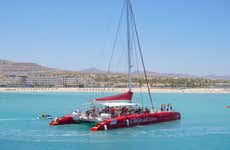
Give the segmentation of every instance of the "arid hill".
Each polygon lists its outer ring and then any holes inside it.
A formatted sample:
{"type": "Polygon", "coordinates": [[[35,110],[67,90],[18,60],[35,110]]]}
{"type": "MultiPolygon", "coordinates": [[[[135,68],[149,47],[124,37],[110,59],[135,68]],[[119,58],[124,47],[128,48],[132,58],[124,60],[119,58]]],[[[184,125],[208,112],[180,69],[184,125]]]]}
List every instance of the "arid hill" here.
{"type": "Polygon", "coordinates": [[[0,74],[16,74],[14,75],[21,74],[26,74],[39,73],[48,72],[57,71],[57,69],[55,69],[39,65],[35,63],[28,63],[20,62],[16,62],[5,60],[0,60],[0,74]]]}

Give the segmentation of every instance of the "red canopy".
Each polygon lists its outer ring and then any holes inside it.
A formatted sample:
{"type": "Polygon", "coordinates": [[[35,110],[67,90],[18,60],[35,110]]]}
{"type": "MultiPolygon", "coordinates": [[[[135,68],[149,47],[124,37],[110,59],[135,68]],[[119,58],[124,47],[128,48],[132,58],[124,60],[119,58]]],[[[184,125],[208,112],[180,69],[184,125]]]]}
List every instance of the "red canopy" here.
{"type": "Polygon", "coordinates": [[[95,101],[107,101],[122,100],[132,100],[132,98],[133,92],[129,91],[128,92],[119,94],[117,95],[105,97],[95,99],[97,100],[95,101]]]}

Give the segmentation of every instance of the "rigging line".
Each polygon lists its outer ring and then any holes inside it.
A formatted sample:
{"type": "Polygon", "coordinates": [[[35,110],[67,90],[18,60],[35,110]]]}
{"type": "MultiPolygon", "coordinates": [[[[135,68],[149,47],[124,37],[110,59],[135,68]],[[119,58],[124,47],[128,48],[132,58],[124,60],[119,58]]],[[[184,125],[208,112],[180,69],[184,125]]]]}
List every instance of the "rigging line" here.
{"type": "Polygon", "coordinates": [[[124,14],[125,2],[124,2],[121,13],[119,20],[118,27],[116,31],[115,39],[113,44],[111,58],[110,56],[109,64],[107,70],[108,74],[110,71],[111,64],[112,62],[112,58],[113,58],[116,45],[119,33],[121,26],[123,14],[124,14]]]}
{"type": "MultiPolygon", "coordinates": [[[[122,7],[121,13],[119,19],[118,26],[116,32],[115,37],[112,48],[112,52],[109,62],[107,69],[107,73],[110,73],[110,69],[111,67],[112,61],[114,54],[116,45],[118,38],[119,33],[121,26],[123,15],[124,10],[125,6],[125,2],[122,7]]],[[[107,85],[109,88],[109,76],[108,79],[105,80],[104,91],[105,91],[107,85]]]]}
{"type": "Polygon", "coordinates": [[[131,15],[134,26],[135,31],[136,35],[136,37],[138,45],[139,51],[141,58],[141,60],[144,71],[145,78],[148,90],[148,92],[151,104],[152,109],[154,109],[153,102],[150,90],[150,88],[147,75],[145,66],[144,61],[142,50],[140,44],[140,42],[137,29],[134,15],[132,7],[132,5],[133,4],[129,3],[130,5],[131,15]]]}
{"type": "MultiPolygon", "coordinates": [[[[137,80],[139,84],[139,86],[140,92],[139,90],[140,94],[140,96],[142,107],[143,105],[143,94],[141,88],[141,77],[140,68],[138,62],[139,64],[138,60],[139,60],[138,56],[137,45],[135,38],[133,38],[133,47],[134,45],[135,55],[136,62],[137,72],[137,80]]],[[[131,27],[132,25],[131,31],[133,32],[131,32],[133,37],[135,36],[135,34],[133,22],[131,22],[131,27]]]]}

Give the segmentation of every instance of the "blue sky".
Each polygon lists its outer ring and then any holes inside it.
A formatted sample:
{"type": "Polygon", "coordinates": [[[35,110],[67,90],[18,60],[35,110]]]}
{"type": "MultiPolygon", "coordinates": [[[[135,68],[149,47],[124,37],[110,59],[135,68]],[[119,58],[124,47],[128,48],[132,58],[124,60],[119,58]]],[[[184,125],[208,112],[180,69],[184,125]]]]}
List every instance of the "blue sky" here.
{"type": "MultiPolygon", "coordinates": [[[[96,67],[100,69],[106,69],[111,54],[112,46],[119,17],[122,6],[123,0],[70,0],[66,1],[60,0],[8,0],[6,1],[0,1],[0,59],[6,59],[24,62],[35,62],[44,65],[63,69],[80,70],[90,67],[96,67]]],[[[144,53],[146,65],[149,70],[157,72],[178,73],[187,73],[197,75],[205,75],[210,74],[225,75],[230,74],[230,44],[230,1],[226,0],[163,0],[159,1],[155,0],[132,0],[133,5],[142,46],[144,53]]]]}

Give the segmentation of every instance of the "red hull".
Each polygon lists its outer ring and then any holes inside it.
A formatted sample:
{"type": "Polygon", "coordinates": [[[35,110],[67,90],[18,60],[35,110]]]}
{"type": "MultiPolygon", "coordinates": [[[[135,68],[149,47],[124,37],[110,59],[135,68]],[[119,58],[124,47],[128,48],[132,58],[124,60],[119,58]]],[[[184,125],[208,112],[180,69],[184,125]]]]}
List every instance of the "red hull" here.
{"type": "MultiPolygon", "coordinates": [[[[96,126],[91,128],[90,130],[92,131],[109,130],[119,128],[124,128],[131,127],[139,125],[144,125],[158,123],[162,122],[166,122],[175,120],[179,120],[181,117],[180,113],[178,112],[168,112],[164,111],[166,112],[149,113],[137,114],[133,114],[125,116],[116,117],[114,118],[108,119],[104,121],[97,123],[96,126]]],[[[51,126],[62,125],[80,123],[77,121],[75,121],[73,116],[71,115],[67,115],[62,117],[56,119],[56,120],[51,121],[49,125],[51,126]]]]}
{"type": "Polygon", "coordinates": [[[131,115],[118,117],[106,120],[97,124],[96,126],[91,128],[91,131],[108,130],[112,129],[130,127],[140,125],[152,124],[155,123],[166,122],[175,120],[179,120],[181,117],[180,113],[178,112],[159,112],[155,113],[137,114],[133,114],[131,115]]]}
{"type": "Polygon", "coordinates": [[[75,123],[74,119],[72,115],[67,115],[62,117],[55,119],[57,120],[52,120],[49,124],[50,126],[61,125],[70,124],[74,124],[75,123]]]}

